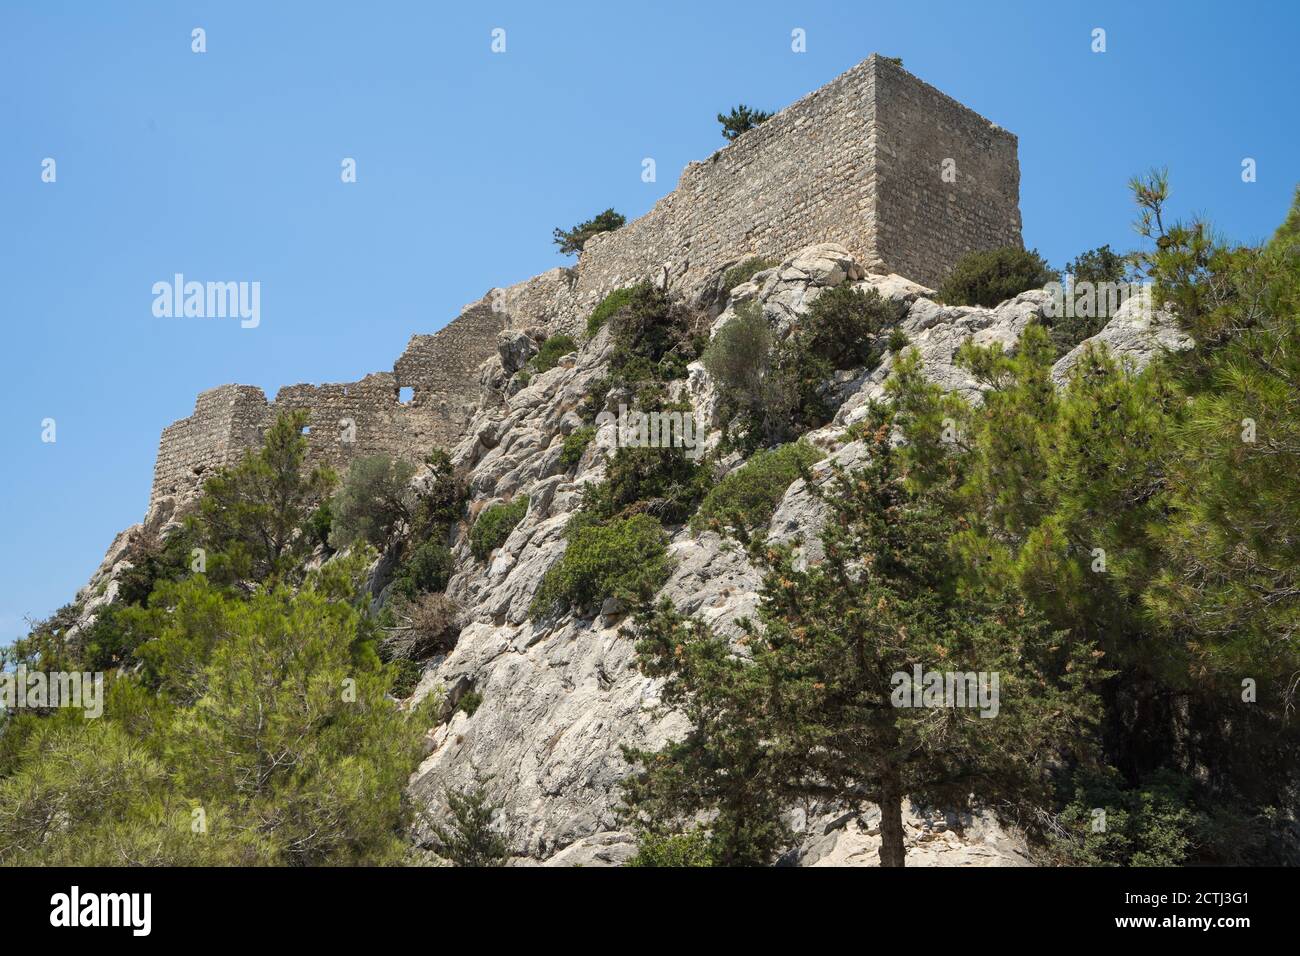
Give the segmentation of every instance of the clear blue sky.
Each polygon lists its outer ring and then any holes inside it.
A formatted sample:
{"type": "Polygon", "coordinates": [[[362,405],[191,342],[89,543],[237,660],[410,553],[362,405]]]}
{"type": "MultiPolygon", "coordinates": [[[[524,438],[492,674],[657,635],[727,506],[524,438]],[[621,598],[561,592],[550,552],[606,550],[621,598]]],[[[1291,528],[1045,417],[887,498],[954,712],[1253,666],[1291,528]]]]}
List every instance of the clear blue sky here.
{"type": "Polygon", "coordinates": [[[46,615],[74,596],[117,531],[143,517],[160,429],[191,411],[196,392],[229,381],[267,388],[300,381],[346,381],[389,367],[412,333],[436,331],[482,293],[560,264],[549,234],[611,205],[635,218],[673,188],[682,166],[722,146],[714,114],[739,102],[777,110],[877,51],[903,57],[907,69],[1019,135],[1025,241],[1058,266],[1087,247],[1133,245],[1126,179],[1157,163],[1171,166],[1176,211],[1208,213],[1230,237],[1263,238],[1281,220],[1299,176],[1297,3],[770,3],[542,3],[2,2],[0,9],[0,306],[3,310],[0,642],[21,635],[23,615],[46,615]],[[150,287],[177,272],[196,278],[261,281],[261,326],[153,318],[150,287]],[[196,25],[207,30],[208,53],[192,54],[190,35],[196,25]],[[340,183],[341,158],[357,159],[358,183],[340,183]],[[1258,182],[1241,182],[1242,157],[1257,159],[1258,182]],[[1092,28],[1107,30],[1107,53],[1090,52],[1092,28]],[[641,182],[641,159],[656,158],[658,182],[641,182]],[[39,181],[44,157],[57,161],[57,183],[39,181]],[[489,51],[494,27],[506,29],[506,54],[489,51]],[[790,33],[806,30],[807,53],[791,53],[790,33]],[[57,442],[40,441],[44,418],[57,421],[57,442]]]}

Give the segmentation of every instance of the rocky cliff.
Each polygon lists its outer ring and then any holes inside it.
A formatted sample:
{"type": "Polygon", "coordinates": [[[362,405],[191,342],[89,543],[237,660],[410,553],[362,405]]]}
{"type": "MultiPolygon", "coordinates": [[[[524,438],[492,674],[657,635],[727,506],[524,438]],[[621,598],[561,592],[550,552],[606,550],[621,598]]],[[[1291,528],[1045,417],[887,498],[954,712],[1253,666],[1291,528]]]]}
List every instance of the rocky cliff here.
{"type": "MultiPolygon", "coordinates": [[[[455,566],[447,591],[462,609],[459,635],[452,650],[426,660],[412,702],[436,691],[447,695],[446,720],[428,730],[428,754],[409,782],[410,796],[429,813],[411,836],[417,845],[429,841],[428,822],[441,815],[446,789],[488,781],[519,863],[582,865],[621,863],[634,852],[634,841],[616,820],[620,782],[628,771],[620,746],[653,747],[683,729],[683,718],[660,707],[656,683],[638,672],[624,610],[610,602],[595,616],[530,621],[528,606],[543,576],[566,548],[563,531],[587,484],[602,480],[615,445],[614,423],[604,424],[575,468],[560,459],[565,438],[584,424],[577,407],[608,367],[612,348],[607,328],[521,388],[516,373],[549,331],[540,327],[500,332],[497,354],[481,365],[479,397],[464,437],[451,454],[469,489],[468,515],[452,535],[455,566]],[[498,549],[481,561],[472,554],[467,532],[482,509],[522,494],[528,496],[528,512],[498,549]],[[453,705],[470,690],[482,700],[471,715],[453,705]]],[[[785,333],[826,289],[845,283],[874,290],[899,304],[899,327],[920,353],[926,375],[946,389],[977,399],[980,386],[953,361],[964,341],[1014,348],[1023,328],[1043,315],[1050,293],[1031,290],[992,309],[941,305],[930,291],[896,274],[872,276],[840,244],[824,243],[804,248],[712,300],[715,333],[743,302],[756,300],[777,337],[785,333]]],[[[659,595],[725,633],[756,608],[759,577],[740,549],[713,534],[679,529],[670,541],[674,570],[659,595]]],[[[909,865],[1017,865],[1029,861],[1023,840],[988,817],[924,813],[914,807],[908,819],[909,865]]],[[[834,420],[804,437],[828,453],[813,471],[823,481],[835,462],[851,469],[865,451],[845,433],[884,392],[895,357],[889,353],[875,369],[840,373],[834,387],[834,420]]],[[[848,822],[813,804],[790,808],[804,841],[789,861],[803,865],[875,863],[879,839],[870,822],[848,822]]],[[[1159,350],[1188,345],[1164,314],[1144,311],[1141,299],[1130,299],[1096,338],[1139,368],[1159,350]]],[[[175,500],[166,497],[152,507],[144,522],[120,534],[79,600],[83,623],[113,597],[132,542],[165,535],[176,525],[175,500]]],[[[807,560],[818,560],[820,505],[799,480],[788,488],[767,529],[773,540],[797,543],[807,560]]],[[[715,447],[721,435],[715,390],[704,365],[695,362],[676,387],[710,429],[705,448],[715,447]]],[[[1083,346],[1058,361],[1053,377],[1061,383],[1083,346]]],[[[377,605],[384,600],[382,557],[375,573],[377,605]]],[[[722,459],[724,472],[744,464],[736,453],[722,459]]]]}
{"type": "MultiPolygon", "coordinates": [[[[498,501],[526,493],[530,501],[526,516],[487,561],[476,561],[463,534],[456,545],[456,571],[447,592],[465,608],[465,624],[453,651],[428,662],[416,698],[441,687],[453,700],[472,689],[483,701],[471,716],[461,711],[429,732],[429,754],[409,783],[413,798],[437,813],[445,789],[490,779],[493,795],[504,804],[503,824],[524,861],[556,865],[618,863],[633,853],[632,839],[616,821],[619,782],[628,771],[619,745],[654,746],[682,728],[680,716],[661,713],[655,683],[638,673],[632,640],[619,631],[628,621],[616,606],[594,617],[566,616],[557,621],[530,621],[527,607],[542,577],[564,550],[563,528],[578,506],[583,485],[603,479],[616,425],[606,423],[574,472],[560,461],[563,438],[582,425],[576,408],[608,364],[611,345],[604,331],[513,395],[505,388],[511,374],[535,347],[523,332],[502,333],[500,355],[484,364],[482,398],[469,432],[452,456],[469,481],[471,515],[498,501]]],[[[897,275],[867,275],[842,246],[823,244],[805,248],[732,290],[713,327],[717,330],[744,300],[757,299],[774,330],[788,328],[826,288],[843,283],[874,288],[906,307],[900,326],[922,356],[926,374],[946,388],[975,397],[979,387],[952,359],[964,340],[1013,348],[1023,328],[1042,314],[1049,293],[1031,290],[993,309],[945,306],[933,301],[931,292],[897,275]]],[[[709,532],[697,536],[681,528],[670,540],[675,569],[660,595],[724,632],[755,609],[758,576],[741,551],[709,532]]],[[[929,863],[967,865],[1024,863],[1024,843],[989,819],[914,814],[909,821],[909,865],[929,863]]],[[[835,419],[806,438],[830,453],[815,472],[826,477],[833,461],[851,467],[864,451],[845,429],[866,414],[868,400],[882,397],[894,356],[889,355],[877,369],[841,380],[835,419]]],[[[794,863],[876,863],[877,838],[869,826],[844,825],[815,805],[792,809],[806,838],[794,863]]],[[[1142,315],[1134,299],[1098,336],[1140,366],[1161,348],[1182,344],[1162,315],[1142,315]]],[[[798,541],[815,561],[820,507],[799,481],[794,482],[770,522],[773,539],[798,541]]],[[[704,367],[696,363],[680,391],[712,426],[711,444],[720,436],[712,384],[704,367]]],[[[1079,352],[1061,358],[1054,372],[1062,378],[1079,352]]],[[[744,463],[735,455],[725,461],[731,469],[744,463]]]]}

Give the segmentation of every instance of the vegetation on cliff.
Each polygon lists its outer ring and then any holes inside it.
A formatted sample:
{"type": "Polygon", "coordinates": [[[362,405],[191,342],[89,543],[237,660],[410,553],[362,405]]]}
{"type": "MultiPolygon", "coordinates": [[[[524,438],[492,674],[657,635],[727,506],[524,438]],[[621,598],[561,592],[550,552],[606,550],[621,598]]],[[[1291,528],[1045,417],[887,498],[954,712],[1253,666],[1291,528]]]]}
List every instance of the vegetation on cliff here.
{"type": "MultiPolygon", "coordinates": [[[[691,412],[683,397],[687,364],[702,357],[731,425],[722,455],[700,459],[684,447],[617,447],[585,490],[531,602],[532,627],[558,614],[630,611],[640,667],[692,727],[662,747],[630,748],[624,812],[641,837],[638,865],[769,864],[797,847],[788,808],[797,800],[865,819],[879,807],[882,863],[904,863],[903,800],[954,809],[974,805],[1013,815],[1048,863],[1099,865],[1294,862],[1296,631],[1300,623],[1300,199],[1273,240],[1259,247],[1223,245],[1203,222],[1165,224],[1166,179],[1159,174],[1134,183],[1151,252],[1126,261],[1104,248],[1076,258],[1070,271],[1108,282],[1137,267],[1197,346],[1137,369],[1094,343],[1057,379],[1056,358],[1098,330],[1097,317],[1029,324],[1014,347],[961,345],[956,363],[984,389],[978,402],[939,389],[898,327],[900,307],[841,283],[780,329],[743,302],[705,349],[708,318],[648,282],[617,291],[596,309],[612,341],[609,375],[591,384],[581,411],[589,423],[613,404],[641,412],[691,412]],[[829,382],[873,369],[893,352],[885,399],[845,436],[864,447],[861,465],[805,487],[828,511],[817,560],[762,538],[786,490],[823,455],[800,435],[831,420],[829,382]],[[758,610],[727,636],[654,600],[674,571],[668,540],[688,525],[737,537],[763,578],[758,610]],[[899,704],[897,694],[916,670],[973,675],[976,708],[899,704]]],[[[481,559],[505,543],[528,512],[527,486],[467,524],[467,484],[440,452],[421,470],[383,458],[357,459],[343,479],[304,466],[303,418],[286,414],[268,431],[262,448],[209,478],[194,513],[159,540],[139,543],[115,578],[117,594],[81,629],[62,611],[3,654],[6,666],[109,672],[103,718],[58,708],[6,714],[0,727],[0,861],[8,863],[385,863],[403,860],[417,816],[403,797],[426,731],[451,714],[434,693],[419,708],[403,709],[429,657],[454,650],[465,613],[444,590],[465,548],[481,559]]],[[[486,789],[449,793],[450,819],[432,827],[432,845],[463,866],[500,862],[507,854],[486,789]]],[[[1044,277],[1024,252],[1016,269],[967,270],[971,297],[1044,277]]],[[[570,419],[559,462],[566,469],[594,467],[595,426],[570,419]]],[[[491,712],[499,684],[462,685],[455,710],[491,712]]],[[[577,343],[550,346],[548,363],[577,343]]]]}
{"type": "Polygon", "coordinates": [[[51,670],[108,669],[103,716],[91,717],[78,710],[24,711],[6,717],[0,737],[0,862],[27,865],[259,864],[282,865],[398,862],[408,849],[403,835],[412,815],[402,792],[438,700],[404,712],[389,695],[398,672],[375,653],[379,629],[366,612],[365,572],[374,554],[364,546],[309,573],[289,560],[303,545],[288,531],[305,526],[326,483],[301,468],[306,445],[295,416],[285,415],[268,435],[263,449],[210,479],[195,516],[177,539],[193,543],[192,562],[182,568],[176,556],[161,558],[151,591],[136,603],[116,602],[86,633],[70,636],[56,626],[41,627],[6,654],[7,662],[51,670]]]}
{"type": "Polygon", "coordinates": [[[1137,262],[1198,345],[1135,372],[1102,348],[1089,347],[1060,391],[1050,375],[1057,352],[1046,329],[1031,324],[1013,352],[963,345],[960,362],[987,388],[981,403],[971,404],[925,380],[915,351],[901,359],[888,386],[891,411],[874,410],[871,462],[832,490],[823,564],[802,569],[782,550],[750,545],[766,573],[758,622],[744,624],[743,653],[668,607],[642,614],[635,629],[644,672],[665,679],[665,699],[691,716],[695,730],[655,752],[629,751],[640,768],[627,788],[627,814],[643,828],[642,858],[768,863],[790,845],[779,810],[796,794],[859,814],[865,798],[882,806],[882,863],[902,863],[895,796],[900,775],[925,770],[901,790],[957,806],[967,792],[986,805],[1016,806],[1055,863],[1152,865],[1284,861],[1297,855],[1288,827],[1295,789],[1294,675],[1300,664],[1293,637],[1300,612],[1300,487],[1300,245],[1287,225],[1263,247],[1224,246],[1203,223],[1163,225],[1167,183],[1159,173],[1134,184],[1153,251],[1137,262]],[[1000,673],[1007,716],[988,721],[891,706],[883,673],[942,662],[943,669],[1000,673]],[[958,770],[958,789],[942,793],[949,770],[958,770]]]}
{"type": "Polygon", "coordinates": [[[702,812],[716,813],[710,824],[713,856],[721,863],[765,864],[789,845],[781,813],[794,799],[814,799],[859,816],[871,802],[881,809],[882,864],[903,865],[902,803],[905,797],[931,805],[963,809],[972,795],[984,802],[1046,802],[1053,762],[1073,750],[1087,751],[1099,709],[1093,689],[1100,654],[1090,641],[1053,630],[1016,588],[964,589],[949,541],[960,529],[942,488],[913,491],[904,483],[900,455],[890,447],[891,417],[878,407],[872,420],[868,462],[852,474],[842,473],[826,498],[831,510],[822,536],[826,560],[803,568],[791,549],[756,544],[751,555],[765,570],[758,619],[740,622],[745,657],[732,655],[728,641],[665,607],[637,622],[638,650],[645,673],[664,678],[664,699],[692,717],[693,731],[656,752],[628,751],[643,769],[625,788],[632,816],[653,830],[702,812]],[[995,686],[982,688],[979,713],[952,706],[899,706],[895,674],[934,670],[994,676],[995,686]]]}
{"type": "Polygon", "coordinates": [[[1059,278],[1037,252],[1016,247],[972,251],[956,262],[938,290],[941,301],[951,305],[973,305],[992,307],[1025,291],[1041,288],[1059,278]]]}

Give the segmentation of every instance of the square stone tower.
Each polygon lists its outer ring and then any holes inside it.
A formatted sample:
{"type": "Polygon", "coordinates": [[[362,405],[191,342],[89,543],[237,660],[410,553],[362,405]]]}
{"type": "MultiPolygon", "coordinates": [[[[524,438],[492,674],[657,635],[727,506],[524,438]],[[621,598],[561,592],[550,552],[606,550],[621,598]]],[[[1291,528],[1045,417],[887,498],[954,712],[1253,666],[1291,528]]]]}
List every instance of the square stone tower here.
{"type": "Polygon", "coordinates": [[[916,77],[888,58],[874,55],[866,62],[871,74],[868,89],[871,105],[867,117],[867,169],[874,193],[867,253],[884,268],[930,286],[940,282],[958,259],[971,251],[1000,246],[1022,246],[1017,137],[916,77]]]}
{"type": "Polygon", "coordinates": [[[658,201],[647,214],[615,231],[592,237],[579,259],[572,303],[554,313],[562,320],[578,321],[607,291],[670,267],[678,289],[689,293],[720,268],[749,256],[778,258],[815,242],[840,242],[872,271],[894,272],[931,287],[941,281],[959,258],[972,250],[1021,244],[1017,137],[904,70],[895,60],[876,54],[782,110],[703,161],[687,165],[675,190],[658,201]]]}

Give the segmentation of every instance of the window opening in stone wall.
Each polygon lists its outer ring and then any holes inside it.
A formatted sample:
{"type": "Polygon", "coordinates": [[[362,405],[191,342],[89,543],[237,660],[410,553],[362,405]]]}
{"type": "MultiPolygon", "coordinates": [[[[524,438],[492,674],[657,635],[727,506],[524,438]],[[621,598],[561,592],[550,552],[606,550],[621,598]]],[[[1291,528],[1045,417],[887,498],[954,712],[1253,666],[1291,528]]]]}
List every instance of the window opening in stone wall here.
{"type": "Polygon", "coordinates": [[[410,386],[404,386],[399,389],[398,398],[400,404],[411,404],[414,400],[414,388],[410,386]]]}

